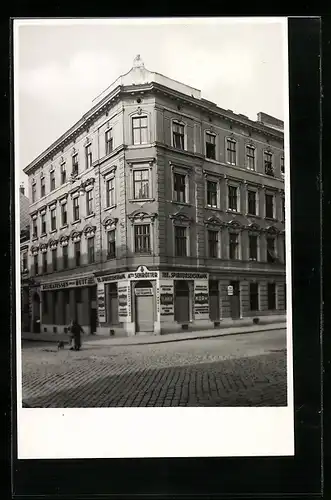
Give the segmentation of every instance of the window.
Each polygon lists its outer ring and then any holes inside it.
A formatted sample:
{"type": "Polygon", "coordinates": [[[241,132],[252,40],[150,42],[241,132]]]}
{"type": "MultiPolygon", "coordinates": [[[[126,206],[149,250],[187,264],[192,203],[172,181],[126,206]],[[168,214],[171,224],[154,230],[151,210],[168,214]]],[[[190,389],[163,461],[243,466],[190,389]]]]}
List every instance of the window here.
{"type": "Polygon", "coordinates": [[[218,232],[213,230],[208,230],[208,256],[212,258],[217,258],[218,256],[218,248],[219,244],[218,239],[218,232]]]}
{"type": "Polygon", "coordinates": [[[42,176],[40,181],[41,189],[41,197],[44,197],[45,195],[45,178],[43,177],[42,176]]]}
{"type": "Polygon", "coordinates": [[[145,169],[143,170],[134,170],[133,173],[134,195],[134,199],[148,199],[149,197],[149,170],[145,169]]]}
{"type": "Polygon", "coordinates": [[[61,222],[62,226],[65,226],[67,223],[67,204],[65,203],[64,202],[61,206],[61,222]]]}
{"type": "Polygon", "coordinates": [[[77,153],[72,156],[72,175],[77,177],[79,169],[78,160],[78,155],[77,153]]]}
{"type": "Polygon", "coordinates": [[[56,208],[52,208],[54,209],[51,209],[50,213],[51,217],[51,231],[56,230],[56,208]]]}
{"type": "Polygon", "coordinates": [[[246,146],[246,154],[247,168],[251,170],[255,170],[255,148],[252,146],[246,146]]]}
{"type": "Polygon", "coordinates": [[[27,271],[27,259],[28,255],[27,257],[27,252],[24,252],[22,256],[22,270],[23,272],[27,271]]]}
{"type": "Polygon", "coordinates": [[[206,156],[207,158],[215,160],[216,158],[216,138],[215,134],[213,134],[206,132],[206,156]]]}
{"type": "Polygon", "coordinates": [[[86,192],[86,212],[87,216],[91,215],[93,212],[93,190],[90,189],[90,190],[86,192]]]}
{"type": "Polygon", "coordinates": [[[280,170],[282,175],[286,174],[285,173],[285,170],[284,157],[281,157],[280,160],[280,170]]]}
{"type": "Polygon", "coordinates": [[[234,186],[228,186],[228,204],[229,210],[238,211],[238,187],[234,186]]]}
{"type": "Polygon", "coordinates": [[[231,164],[232,165],[236,165],[236,141],[232,139],[227,139],[227,163],[231,164]]]}
{"type": "Polygon", "coordinates": [[[258,239],[257,235],[251,235],[250,233],[249,238],[249,259],[252,260],[257,260],[257,247],[258,239]]]}
{"type": "Polygon", "coordinates": [[[43,273],[47,273],[47,254],[45,251],[42,255],[42,271],[43,273]]]}
{"type": "Polygon", "coordinates": [[[269,263],[273,263],[277,260],[275,248],[275,238],[273,237],[267,237],[267,262],[269,263]]]}
{"type": "Polygon", "coordinates": [[[63,185],[66,181],[66,165],[64,161],[60,166],[61,170],[61,184],[63,185]]]}
{"type": "Polygon", "coordinates": [[[115,234],[115,230],[111,230],[107,232],[107,257],[108,259],[112,259],[116,257],[116,251],[115,234]]]}
{"type": "Polygon", "coordinates": [[[229,257],[231,260],[238,259],[239,257],[239,251],[238,253],[239,247],[239,235],[236,233],[231,233],[230,231],[229,236],[229,257]]]}
{"type": "Polygon", "coordinates": [[[175,226],[174,228],[175,234],[175,256],[179,256],[183,257],[187,256],[187,228],[183,227],[179,227],[175,226]]]}
{"type": "Polygon", "coordinates": [[[88,262],[89,264],[94,263],[95,259],[94,244],[94,237],[91,237],[87,239],[88,255],[88,262]]]}
{"type": "Polygon", "coordinates": [[[106,181],[106,203],[107,207],[111,207],[115,205],[115,179],[114,177],[106,181]]]}
{"type": "Polygon", "coordinates": [[[173,175],[174,189],[174,200],[178,202],[181,202],[185,203],[186,201],[186,175],[184,174],[174,173],[173,175]]]}
{"type": "Polygon", "coordinates": [[[53,272],[57,271],[57,249],[55,248],[51,250],[52,258],[52,268],[53,272]]]}
{"type": "Polygon", "coordinates": [[[41,234],[45,234],[46,232],[46,214],[42,214],[41,217],[41,234]]]}
{"type": "Polygon", "coordinates": [[[259,288],[258,283],[250,283],[250,287],[249,291],[250,297],[250,310],[253,311],[258,311],[259,309],[259,288]]]}
{"type": "Polygon", "coordinates": [[[217,207],[217,182],[211,181],[207,181],[207,206],[210,207],[217,207]]]}
{"type": "Polygon", "coordinates": [[[265,174],[272,176],[274,176],[274,174],[272,162],[272,153],[268,152],[264,152],[264,158],[265,174]]]}
{"type": "Polygon", "coordinates": [[[37,223],[37,219],[33,219],[32,224],[32,236],[33,238],[37,238],[38,236],[38,230],[37,223]]]}
{"type": "Polygon", "coordinates": [[[79,241],[74,243],[74,250],[75,262],[75,266],[80,266],[81,264],[81,242],[79,241]]]}
{"type": "Polygon", "coordinates": [[[135,253],[150,253],[151,251],[150,238],[150,225],[146,224],[142,225],[135,225],[134,228],[134,237],[135,253]]]}
{"type": "Polygon", "coordinates": [[[148,142],[147,139],[147,119],[146,115],[141,117],[134,117],[132,120],[133,142],[134,145],[145,144],[148,142]]]}
{"type": "Polygon", "coordinates": [[[32,185],[32,202],[33,204],[36,200],[36,185],[34,182],[32,185]]]}
{"type": "Polygon", "coordinates": [[[178,149],[184,150],[184,125],[176,122],[173,122],[173,147],[177,148],[178,149]]]}
{"type": "Polygon", "coordinates": [[[275,310],[276,308],[276,287],[275,283],[268,283],[267,288],[268,306],[268,310],[275,310]]]}
{"type": "Polygon", "coordinates": [[[106,155],[110,154],[113,150],[113,142],[112,129],[108,129],[105,133],[105,151],[106,155]]]}
{"type": "Polygon", "coordinates": [[[79,220],[79,198],[78,196],[74,198],[73,199],[73,220],[75,221],[79,220]]]}
{"type": "Polygon", "coordinates": [[[38,270],[39,272],[38,265],[38,255],[34,255],[34,275],[38,275],[38,270]]]}
{"type": "Polygon", "coordinates": [[[68,267],[68,247],[67,245],[62,247],[63,266],[63,269],[67,269],[68,267]]]}
{"type": "Polygon", "coordinates": [[[50,189],[52,192],[55,188],[55,172],[53,169],[50,173],[50,189]]]}
{"type": "Polygon", "coordinates": [[[92,165],[92,146],[93,145],[89,144],[85,147],[85,155],[86,165],[86,169],[90,168],[92,165]]]}
{"type": "Polygon", "coordinates": [[[271,194],[267,194],[266,192],[265,199],[265,214],[266,218],[274,219],[274,196],[271,194]]]}
{"type": "Polygon", "coordinates": [[[256,201],[256,192],[251,190],[248,190],[248,214],[251,215],[257,215],[256,206],[257,205],[256,201]]]}

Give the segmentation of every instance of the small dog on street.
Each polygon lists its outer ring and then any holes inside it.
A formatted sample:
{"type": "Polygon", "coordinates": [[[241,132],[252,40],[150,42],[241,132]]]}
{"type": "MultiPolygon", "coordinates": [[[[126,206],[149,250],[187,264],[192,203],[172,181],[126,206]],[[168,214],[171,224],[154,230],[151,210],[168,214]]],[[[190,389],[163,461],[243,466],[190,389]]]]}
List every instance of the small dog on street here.
{"type": "Polygon", "coordinates": [[[59,341],[57,346],[58,350],[64,349],[65,345],[64,341],[59,341]]]}

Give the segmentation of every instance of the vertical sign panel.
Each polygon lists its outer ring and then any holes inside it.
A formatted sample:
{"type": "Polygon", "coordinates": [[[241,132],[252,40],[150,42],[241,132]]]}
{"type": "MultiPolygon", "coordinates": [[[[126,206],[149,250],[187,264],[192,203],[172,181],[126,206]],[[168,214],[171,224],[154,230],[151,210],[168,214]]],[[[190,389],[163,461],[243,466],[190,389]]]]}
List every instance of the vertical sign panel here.
{"type": "Polygon", "coordinates": [[[118,284],[118,309],[119,321],[124,323],[131,322],[131,302],[130,281],[119,281],[118,284]]]}
{"type": "Polygon", "coordinates": [[[160,281],[160,309],[161,321],[174,321],[174,286],[173,281],[166,280],[164,281],[160,281]]]}
{"type": "Polygon", "coordinates": [[[208,280],[194,280],[194,318],[197,320],[209,320],[209,293],[208,280]]]}
{"type": "Polygon", "coordinates": [[[105,287],[104,283],[98,283],[97,286],[97,301],[98,321],[100,323],[105,323],[106,321],[105,306],[105,287]]]}

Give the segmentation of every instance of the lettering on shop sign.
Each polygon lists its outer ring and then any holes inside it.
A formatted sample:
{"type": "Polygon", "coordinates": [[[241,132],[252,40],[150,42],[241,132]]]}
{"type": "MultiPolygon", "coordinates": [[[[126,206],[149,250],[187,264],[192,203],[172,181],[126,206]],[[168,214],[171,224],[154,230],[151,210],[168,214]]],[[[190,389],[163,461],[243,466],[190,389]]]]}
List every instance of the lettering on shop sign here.
{"type": "Polygon", "coordinates": [[[97,282],[101,283],[113,281],[119,281],[125,279],[126,279],[126,274],[124,273],[120,274],[117,274],[109,275],[101,277],[97,277],[97,282]]]}
{"type": "Polygon", "coordinates": [[[93,277],[90,277],[86,278],[82,278],[64,281],[59,282],[47,283],[41,284],[41,290],[61,289],[64,288],[82,287],[83,286],[92,285],[95,283],[93,277]]]}
{"type": "Polygon", "coordinates": [[[136,288],[135,291],[135,295],[138,296],[152,296],[153,294],[153,289],[149,287],[150,288],[136,288]]]}
{"type": "Polygon", "coordinates": [[[156,298],[157,314],[161,313],[160,312],[160,290],[158,286],[156,289],[156,298]]]}
{"type": "Polygon", "coordinates": [[[141,280],[150,279],[154,279],[158,278],[159,272],[155,271],[150,271],[144,266],[140,266],[136,272],[122,273],[113,274],[105,276],[97,277],[97,282],[103,283],[115,281],[128,280],[143,279],[141,280]]]}
{"type": "Polygon", "coordinates": [[[193,279],[208,279],[208,273],[196,273],[176,272],[161,272],[161,277],[165,279],[184,279],[188,280],[193,279]]]}
{"type": "Polygon", "coordinates": [[[174,315],[174,288],[172,283],[168,285],[160,285],[160,314],[163,316],[167,316],[174,315]]]}

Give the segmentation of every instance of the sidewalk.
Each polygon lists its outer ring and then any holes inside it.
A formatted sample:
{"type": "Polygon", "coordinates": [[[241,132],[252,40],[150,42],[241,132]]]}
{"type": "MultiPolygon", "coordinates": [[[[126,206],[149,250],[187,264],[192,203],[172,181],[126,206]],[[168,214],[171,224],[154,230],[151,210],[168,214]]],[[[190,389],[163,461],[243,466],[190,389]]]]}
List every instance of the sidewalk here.
{"type": "MultiPolygon", "coordinates": [[[[286,328],[286,322],[280,323],[273,323],[261,325],[249,325],[234,326],[226,328],[221,328],[213,330],[193,331],[185,331],[177,333],[160,335],[137,335],[129,337],[109,337],[90,335],[82,335],[82,343],[87,346],[120,346],[141,345],[156,344],[189,340],[201,339],[256,332],[277,330],[286,328]]],[[[69,341],[68,335],[43,334],[27,333],[22,333],[22,340],[57,342],[60,340],[69,341]]]]}

